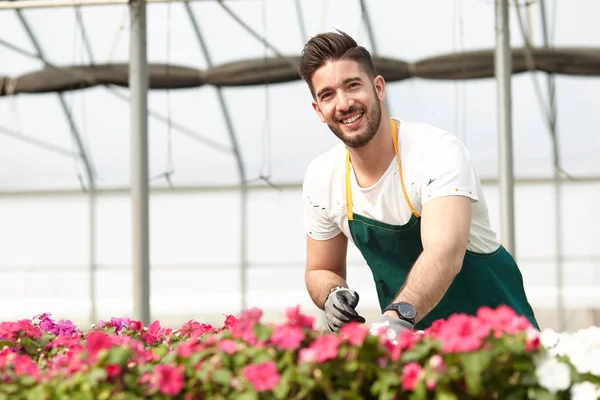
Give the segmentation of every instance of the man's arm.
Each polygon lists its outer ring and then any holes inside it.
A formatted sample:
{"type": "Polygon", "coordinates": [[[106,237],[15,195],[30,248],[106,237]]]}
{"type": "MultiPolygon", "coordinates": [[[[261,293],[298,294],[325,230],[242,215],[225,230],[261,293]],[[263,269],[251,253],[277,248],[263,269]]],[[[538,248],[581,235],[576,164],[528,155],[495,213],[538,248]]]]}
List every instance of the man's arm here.
{"type": "MultiPolygon", "coordinates": [[[[453,195],[436,198],[426,203],[423,207],[421,218],[421,232],[423,247],[423,251],[412,268],[403,286],[393,302],[405,301],[413,305],[417,311],[417,321],[427,315],[439,302],[447,291],[455,276],[461,269],[469,237],[471,222],[471,199],[464,196],[453,195]]],[[[396,317],[398,315],[391,311],[385,313],[396,317]]]]}
{"type": "Polygon", "coordinates": [[[305,274],[305,283],[310,296],[317,307],[323,310],[326,297],[330,289],[336,286],[347,287],[346,278],[346,264],[347,246],[348,240],[344,234],[341,233],[336,236],[328,240],[316,240],[307,235],[307,260],[305,274]]]}

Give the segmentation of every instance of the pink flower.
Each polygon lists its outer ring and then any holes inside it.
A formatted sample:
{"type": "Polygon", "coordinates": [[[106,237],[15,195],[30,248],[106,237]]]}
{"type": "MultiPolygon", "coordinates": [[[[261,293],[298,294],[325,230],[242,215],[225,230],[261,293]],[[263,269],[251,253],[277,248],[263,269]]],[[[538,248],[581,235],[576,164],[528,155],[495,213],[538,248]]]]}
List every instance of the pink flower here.
{"type": "Polygon", "coordinates": [[[110,336],[104,332],[100,331],[91,331],[86,337],[86,347],[89,355],[90,361],[95,362],[96,355],[101,351],[110,348],[113,344],[112,340],[110,336]]]}
{"type": "Polygon", "coordinates": [[[301,327],[292,325],[285,324],[276,326],[274,331],[270,339],[271,343],[272,343],[280,349],[283,350],[285,349],[296,350],[300,345],[305,338],[306,335],[301,327]]]}
{"type": "Polygon", "coordinates": [[[261,363],[249,365],[243,368],[243,376],[249,381],[258,392],[273,390],[279,382],[280,378],[275,362],[270,361],[261,363]]]}
{"type": "Polygon", "coordinates": [[[369,331],[366,327],[354,321],[344,325],[340,330],[340,336],[354,346],[358,346],[362,345],[369,331]]]}
{"type": "Polygon", "coordinates": [[[446,369],[446,365],[441,355],[437,354],[432,355],[429,360],[429,365],[432,370],[438,373],[444,373],[446,369]]]}
{"type": "Polygon", "coordinates": [[[4,339],[14,341],[21,337],[39,338],[42,336],[42,332],[33,325],[30,321],[26,320],[22,320],[15,322],[0,322],[0,339],[4,339]]]}
{"type": "Polygon", "coordinates": [[[426,388],[429,390],[434,390],[437,385],[437,382],[435,378],[427,378],[425,382],[426,388]]]}
{"type": "Polygon", "coordinates": [[[115,364],[108,364],[105,369],[108,377],[113,377],[119,375],[121,371],[121,367],[119,365],[115,364]]]}
{"type": "Polygon", "coordinates": [[[528,352],[536,352],[539,348],[541,343],[540,338],[539,332],[533,328],[531,328],[531,329],[527,331],[525,350],[528,352]]]}
{"type": "Polygon", "coordinates": [[[313,329],[315,317],[311,316],[300,313],[300,306],[299,306],[288,308],[286,311],[287,320],[288,324],[295,326],[299,326],[300,328],[304,328],[313,329]]]}
{"type": "Polygon", "coordinates": [[[259,323],[262,316],[262,310],[255,308],[251,308],[250,310],[244,311],[240,317],[230,329],[234,338],[243,340],[247,342],[252,345],[257,346],[257,341],[253,329],[256,324],[259,323]]]}
{"type": "Polygon", "coordinates": [[[215,328],[208,324],[202,324],[196,321],[191,320],[186,323],[185,322],[180,330],[184,335],[188,334],[192,334],[193,337],[196,338],[206,333],[213,333],[215,330],[215,328]]]}
{"type": "Polygon", "coordinates": [[[188,342],[182,342],[178,344],[177,349],[177,354],[179,357],[186,358],[190,357],[193,353],[193,344],[188,342]]]}
{"type": "Polygon", "coordinates": [[[463,352],[469,352],[478,350],[482,345],[483,341],[490,333],[490,329],[488,325],[474,317],[463,314],[454,314],[448,318],[445,324],[440,327],[436,337],[442,341],[441,350],[448,353],[463,352]]]}
{"type": "Polygon", "coordinates": [[[403,367],[402,372],[402,389],[411,391],[414,390],[418,382],[423,375],[423,369],[418,363],[414,362],[410,362],[403,367]]]}
{"type": "Polygon", "coordinates": [[[225,339],[218,342],[217,343],[217,348],[231,355],[233,355],[237,350],[237,345],[235,341],[230,339],[225,339]]]}
{"type": "Polygon", "coordinates": [[[140,336],[142,340],[144,340],[147,344],[151,345],[161,340],[166,333],[165,329],[161,328],[159,320],[158,320],[151,323],[147,328],[145,332],[142,332],[140,336]]]}
{"type": "Polygon", "coordinates": [[[500,337],[503,333],[514,334],[528,329],[532,327],[531,323],[524,316],[518,315],[516,313],[513,309],[505,305],[501,305],[494,309],[487,306],[481,307],[477,312],[477,318],[490,326],[494,331],[496,337],[500,337]]]}
{"type": "Polygon", "coordinates": [[[143,325],[141,321],[130,321],[128,324],[129,329],[133,330],[134,331],[141,331],[143,327],[143,325]]]}
{"type": "Polygon", "coordinates": [[[17,354],[14,360],[14,364],[15,372],[18,375],[31,376],[35,377],[39,371],[37,364],[27,355],[21,355],[17,354]]]}
{"type": "Polygon", "coordinates": [[[336,335],[332,335],[326,334],[319,337],[313,341],[309,348],[315,351],[315,361],[318,363],[322,363],[330,359],[334,359],[338,356],[339,352],[339,346],[342,340],[340,336],[336,335]]]}
{"type": "Polygon", "coordinates": [[[314,362],[316,359],[316,355],[317,353],[315,349],[311,348],[301,348],[298,354],[298,358],[299,362],[303,363],[304,362],[314,362]]]}
{"type": "Polygon", "coordinates": [[[230,329],[237,323],[237,319],[235,316],[231,315],[227,315],[225,320],[224,323],[224,327],[228,329],[230,329]]]}
{"type": "Polygon", "coordinates": [[[155,372],[158,376],[158,384],[161,392],[166,395],[171,396],[175,396],[180,393],[184,386],[184,382],[183,365],[176,367],[164,364],[160,364],[155,367],[155,372]]]}

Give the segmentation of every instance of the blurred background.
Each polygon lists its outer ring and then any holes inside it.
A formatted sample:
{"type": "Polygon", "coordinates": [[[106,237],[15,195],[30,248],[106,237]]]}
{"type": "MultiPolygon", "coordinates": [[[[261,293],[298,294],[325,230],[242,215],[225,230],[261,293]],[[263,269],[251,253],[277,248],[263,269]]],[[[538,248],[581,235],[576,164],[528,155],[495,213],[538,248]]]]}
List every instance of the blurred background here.
{"type": "MultiPolygon", "coordinates": [[[[190,319],[217,324],[246,307],[260,307],[269,321],[283,317],[286,307],[296,306],[322,320],[304,288],[305,241],[301,189],[305,169],[311,160],[337,143],[335,137],[313,112],[308,87],[296,78],[277,83],[258,77],[253,85],[207,84],[178,88],[174,78],[179,66],[204,71],[230,63],[298,56],[307,38],[319,32],[340,28],[378,56],[413,63],[428,58],[480,50],[494,51],[498,44],[494,0],[245,0],[149,1],[145,8],[146,30],[127,1],[98,0],[93,5],[75,6],[67,0],[47,0],[44,7],[32,0],[0,1],[0,311],[0,320],[14,320],[49,311],[55,319],[67,318],[85,327],[99,319],[142,315],[174,327],[190,319]],[[146,117],[143,90],[99,81],[89,87],[65,87],[56,71],[66,67],[124,65],[125,71],[142,37],[147,36],[147,63],[163,65],[165,85],[148,90],[146,117]],[[148,135],[148,198],[139,168],[143,155],[134,139],[148,135]],[[134,287],[144,286],[146,275],[150,291],[135,292],[134,287]]],[[[543,327],[570,330],[600,324],[600,111],[599,69],[581,75],[522,70],[512,76],[511,124],[514,165],[514,254],[522,270],[527,293],[543,327]],[[553,142],[557,145],[559,165],[555,165],[553,142]]],[[[423,122],[451,131],[467,145],[482,180],[493,226],[503,239],[500,173],[503,158],[499,154],[499,81],[492,75],[478,79],[412,77],[388,82],[388,105],[395,118],[423,122]]],[[[596,53],[564,64],[594,64],[600,42],[600,1],[521,0],[509,2],[510,46],[515,49],[527,48],[527,36],[533,48],[577,48],[596,53]]],[[[360,293],[359,311],[372,320],[379,312],[371,273],[354,247],[350,248],[348,283],[360,293]]],[[[148,71],[141,57],[134,62],[138,78],[148,71]]]]}

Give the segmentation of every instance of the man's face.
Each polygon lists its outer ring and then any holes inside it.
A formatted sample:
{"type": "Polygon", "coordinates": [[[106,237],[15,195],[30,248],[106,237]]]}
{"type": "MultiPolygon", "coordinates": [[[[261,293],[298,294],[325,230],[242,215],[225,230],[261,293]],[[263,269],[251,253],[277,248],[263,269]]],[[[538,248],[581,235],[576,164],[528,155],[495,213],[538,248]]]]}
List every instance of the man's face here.
{"type": "Polygon", "coordinates": [[[333,133],[349,147],[356,148],[366,145],[375,135],[379,127],[381,119],[381,109],[384,96],[384,81],[380,75],[372,81],[358,63],[351,60],[340,60],[327,63],[315,72],[312,79],[315,95],[315,100],[312,104],[320,119],[327,124],[333,133]]]}

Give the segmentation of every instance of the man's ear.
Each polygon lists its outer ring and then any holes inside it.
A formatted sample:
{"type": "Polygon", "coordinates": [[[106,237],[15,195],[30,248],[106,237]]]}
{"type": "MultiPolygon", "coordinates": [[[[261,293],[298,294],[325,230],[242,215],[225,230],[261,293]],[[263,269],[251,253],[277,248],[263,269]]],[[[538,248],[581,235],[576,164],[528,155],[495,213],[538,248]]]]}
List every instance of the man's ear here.
{"type": "Polygon", "coordinates": [[[381,102],[383,102],[385,98],[386,93],[385,88],[386,90],[386,83],[384,79],[381,75],[379,75],[375,77],[374,82],[374,86],[378,97],[381,102]]]}
{"type": "Polygon", "coordinates": [[[321,122],[325,123],[325,119],[323,115],[320,110],[320,109],[315,101],[312,101],[312,104],[313,108],[319,117],[321,121],[321,122]]]}

